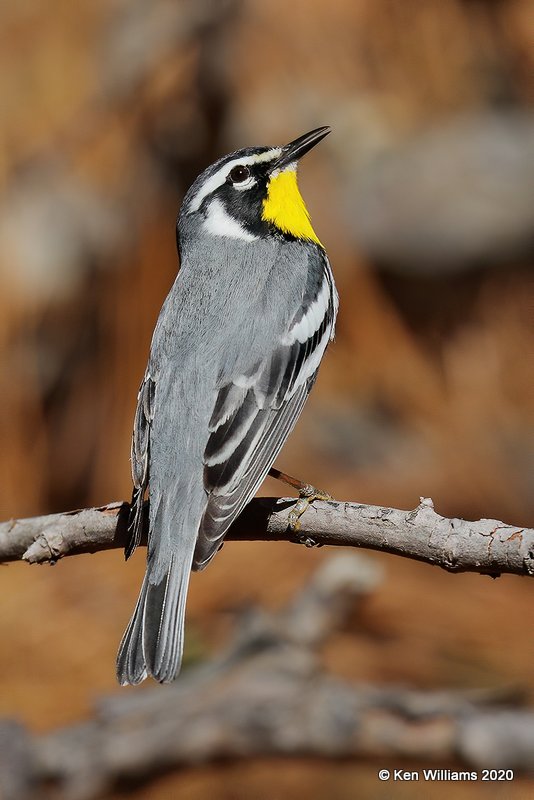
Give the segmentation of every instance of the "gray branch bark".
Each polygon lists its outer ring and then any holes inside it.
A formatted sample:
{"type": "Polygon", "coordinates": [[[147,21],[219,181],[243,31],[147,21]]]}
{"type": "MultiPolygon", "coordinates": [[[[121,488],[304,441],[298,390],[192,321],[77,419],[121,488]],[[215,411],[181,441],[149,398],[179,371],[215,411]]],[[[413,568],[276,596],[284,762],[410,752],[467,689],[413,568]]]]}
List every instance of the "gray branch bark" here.
{"type": "MultiPolygon", "coordinates": [[[[301,517],[298,533],[288,529],[288,514],[297,501],[293,498],[255,498],[246,508],[225,537],[230,541],[287,541],[313,546],[329,545],[358,547],[385,552],[437,565],[451,572],[474,572],[495,576],[505,573],[534,577],[534,529],[514,526],[490,518],[473,521],[445,518],[436,513],[430,498],[422,498],[418,506],[410,511],[339,501],[316,501],[307,508],[301,517]]],[[[24,560],[30,563],[55,562],[64,556],[123,547],[127,537],[128,502],[116,502],[102,507],[0,523],[0,562],[24,560]]]]}

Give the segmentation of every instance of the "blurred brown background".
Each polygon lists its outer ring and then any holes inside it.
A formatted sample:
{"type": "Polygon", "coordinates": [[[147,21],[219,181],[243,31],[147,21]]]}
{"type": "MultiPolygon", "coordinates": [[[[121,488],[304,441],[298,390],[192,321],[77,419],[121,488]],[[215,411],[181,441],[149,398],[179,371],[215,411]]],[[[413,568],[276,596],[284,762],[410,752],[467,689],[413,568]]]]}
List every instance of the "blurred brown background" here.
{"type": "MultiPolygon", "coordinates": [[[[312,128],[329,123],[334,132],[301,166],[301,189],[333,264],[341,299],[337,340],[330,349],[311,400],[277,465],[343,498],[408,508],[429,495],[442,515],[500,518],[512,524],[534,524],[533,381],[534,141],[534,16],[529,0],[354,0],[262,3],[255,0],[114,0],[72,3],[22,0],[0,8],[0,139],[0,391],[1,395],[0,518],[27,516],[129,498],[129,444],[134,406],[156,317],[177,269],[174,222],[184,190],[205,165],[239,146],[283,143],[312,128]]],[[[356,680],[428,687],[519,687],[534,704],[532,613],[534,585],[524,579],[451,576],[426,566],[379,555],[388,577],[364,610],[364,623],[335,637],[324,658],[331,669],[356,680]]],[[[114,655],[143,573],[143,552],[126,566],[119,552],[69,559],[54,568],[4,567],[0,625],[0,715],[17,717],[38,731],[83,718],[97,695],[114,691],[114,655]]],[[[252,602],[275,607],[288,598],[326,555],[285,544],[232,544],[226,546],[207,572],[192,578],[188,622],[188,660],[207,658],[227,638],[235,609],[252,602]]],[[[376,767],[286,761],[275,765],[262,763],[201,769],[164,779],[160,786],[138,790],[137,797],[246,798],[393,796],[376,781],[376,767]]],[[[526,779],[507,787],[509,798],[531,797],[533,788],[526,779]]],[[[439,787],[413,787],[400,797],[446,796],[439,787]]],[[[486,796],[481,787],[457,788],[457,795],[486,796]]],[[[264,492],[284,495],[284,487],[267,482],[264,492]]]]}

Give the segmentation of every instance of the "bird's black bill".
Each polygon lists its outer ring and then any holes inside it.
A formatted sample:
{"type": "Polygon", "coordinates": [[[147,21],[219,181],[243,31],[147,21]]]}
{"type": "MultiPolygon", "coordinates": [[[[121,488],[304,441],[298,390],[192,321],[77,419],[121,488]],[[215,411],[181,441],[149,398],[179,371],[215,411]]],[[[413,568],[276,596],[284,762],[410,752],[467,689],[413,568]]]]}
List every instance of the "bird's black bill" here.
{"type": "Polygon", "coordinates": [[[271,164],[271,171],[277,169],[282,169],[289,164],[298,160],[329,134],[331,130],[329,126],[324,126],[313,130],[299,137],[282,148],[281,155],[271,164]]]}

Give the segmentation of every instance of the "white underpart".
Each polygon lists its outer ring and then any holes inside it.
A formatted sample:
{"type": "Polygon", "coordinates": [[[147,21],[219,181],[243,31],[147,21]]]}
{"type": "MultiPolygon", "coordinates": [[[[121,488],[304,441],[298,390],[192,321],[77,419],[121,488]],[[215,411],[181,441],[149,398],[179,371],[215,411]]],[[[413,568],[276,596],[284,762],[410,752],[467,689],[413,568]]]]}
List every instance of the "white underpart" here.
{"type": "Polygon", "coordinates": [[[330,290],[327,280],[324,280],[322,287],[319,294],[309,307],[300,321],[292,327],[288,333],[284,338],[283,343],[286,345],[291,345],[296,341],[303,343],[307,341],[320,327],[327,312],[330,300],[330,290]]]}
{"type": "Polygon", "coordinates": [[[207,210],[207,214],[203,224],[205,230],[213,235],[249,241],[254,241],[259,238],[249,232],[234,218],[228,214],[222,202],[217,199],[213,199],[209,205],[207,210]]]}
{"type": "MultiPolygon", "coordinates": [[[[198,211],[204,199],[219,187],[225,183],[228,176],[233,167],[239,165],[252,165],[272,160],[281,154],[282,148],[276,147],[261,153],[239,158],[238,157],[224,164],[217,172],[204,182],[197,193],[191,200],[187,209],[187,213],[198,211]]],[[[235,188],[239,188],[238,184],[235,188]]]]}

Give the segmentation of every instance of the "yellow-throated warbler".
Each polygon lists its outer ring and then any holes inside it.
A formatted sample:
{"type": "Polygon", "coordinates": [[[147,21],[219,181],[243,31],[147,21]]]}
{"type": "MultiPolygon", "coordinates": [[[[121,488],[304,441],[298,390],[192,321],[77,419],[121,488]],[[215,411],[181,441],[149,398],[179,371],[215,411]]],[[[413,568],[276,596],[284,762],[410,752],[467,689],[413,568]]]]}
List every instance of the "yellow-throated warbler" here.
{"type": "Polygon", "coordinates": [[[324,249],[315,233],[297,185],[297,161],[330,132],[326,126],[303,135],[286,146],[246,148],[227,155],[205,170],[186,193],[177,223],[181,270],[165,301],[154,332],[148,364],[138,397],[132,444],[133,499],[128,558],[141,539],[143,498],[148,488],[150,501],[147,568],[136,608],[122,640],[117,661],[117,673],[120,684],[137,684],[149,675],[162,682],[173,681],[179,669],[183,650],[185,605],[190,571],[204,568],[220,548],[228,528],[259,487],[296,422],[314,382],[323,354],[334,332],[338,301],[331,269],[324,249]]]}

